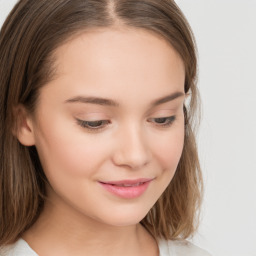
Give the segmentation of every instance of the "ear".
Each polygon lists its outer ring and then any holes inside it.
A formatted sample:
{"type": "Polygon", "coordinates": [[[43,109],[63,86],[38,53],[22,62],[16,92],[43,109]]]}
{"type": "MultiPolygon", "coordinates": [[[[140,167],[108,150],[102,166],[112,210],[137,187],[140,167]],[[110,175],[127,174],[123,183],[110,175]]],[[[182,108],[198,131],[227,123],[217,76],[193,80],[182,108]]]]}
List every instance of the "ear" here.
{"type": "Polygon", "coordinates": [[[19,105],[15,108],[14,113],[14,114],[16,121],[15,126],[13,130],[13,133],[15,137],[19,140],[19,142],[25,146],[31,146],[35,145],[35,142],[33,124],[32,118],[31,116],[23,105],[19,105]]]}

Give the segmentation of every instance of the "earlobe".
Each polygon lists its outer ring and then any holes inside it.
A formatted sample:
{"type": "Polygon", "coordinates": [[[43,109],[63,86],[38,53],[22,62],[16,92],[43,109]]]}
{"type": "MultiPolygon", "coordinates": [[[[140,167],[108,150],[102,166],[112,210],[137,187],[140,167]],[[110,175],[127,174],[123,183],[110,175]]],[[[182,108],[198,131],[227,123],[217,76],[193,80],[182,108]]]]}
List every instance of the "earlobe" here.
{"type": "Polygon", "coordinates": [[[15,126],[13,130],[13,133],[15,137],[19,140],[19,142],[25,146],[31,146],[35,145],[34,132],[32,119],[25,107],[21,105],[19,105],[19,106],[15,108],[14,115],[16,119],[15,126]]]}

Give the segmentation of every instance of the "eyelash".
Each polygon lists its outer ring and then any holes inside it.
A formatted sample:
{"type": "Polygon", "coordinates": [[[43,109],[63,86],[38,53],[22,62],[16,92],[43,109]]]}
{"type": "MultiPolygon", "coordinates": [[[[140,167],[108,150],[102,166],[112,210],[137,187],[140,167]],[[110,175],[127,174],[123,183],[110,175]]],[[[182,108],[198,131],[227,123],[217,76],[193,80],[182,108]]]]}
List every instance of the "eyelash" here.
{"type": "MultiPolygon", "coordinates": [[[[78,124],[82,127],[92,131],[99,131],[103,129],[109,124],[112,123],[108,120],[104,120],[88,121],[77,119],[76,119],[78,124]]],[[[156,126],[165,128],[170,127],[175,120],[176,120],[176,116],[170,116],[170,117],[152,118],[148,119],[150,123],[151,122],[154,122],[156,126]]]]}
{"type": "Polygon", "coordinates": [[[171,117],[166,117],[154,118],[150,118],[149,121],[151,122],[153,120],[155,124],[155,125],[166,128],[166,127],[170,127],[176,119],[176,116],[169,116],[171,117]],[[158,120],[159,122],[156,121],[158,120]]]}
{"type": "Polygon", "coordinates": [[[92,131],[98,131],[105,128],[109,123],[110,125],[110,121],[106,120],[87,121],[83,120],[77,119],[78,124],[82,127],[92,131]]]}

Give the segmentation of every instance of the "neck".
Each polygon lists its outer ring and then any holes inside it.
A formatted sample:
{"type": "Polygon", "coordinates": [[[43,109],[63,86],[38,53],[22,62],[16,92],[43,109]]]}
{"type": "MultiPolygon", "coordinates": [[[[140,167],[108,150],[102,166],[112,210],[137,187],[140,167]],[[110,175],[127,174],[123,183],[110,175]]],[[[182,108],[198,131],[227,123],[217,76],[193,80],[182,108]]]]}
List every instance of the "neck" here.
{"type": "Polygon", "coordinates": [[[64,256],[69,255],[84,255],[85,251],[87,255],[92,255],[96,256],[101,255],[123,255],[145,255],[154,256],[158,255],[157,245],[155,241],[143,227],[139,224],[118,227],[109,225],[79,213],[79,211],[74,211],[59,204],[57,208],[47,200],[43,211],[36,223],[23,235],[23,237],[37,254],[42,255],[60,255],[64,256]]]}

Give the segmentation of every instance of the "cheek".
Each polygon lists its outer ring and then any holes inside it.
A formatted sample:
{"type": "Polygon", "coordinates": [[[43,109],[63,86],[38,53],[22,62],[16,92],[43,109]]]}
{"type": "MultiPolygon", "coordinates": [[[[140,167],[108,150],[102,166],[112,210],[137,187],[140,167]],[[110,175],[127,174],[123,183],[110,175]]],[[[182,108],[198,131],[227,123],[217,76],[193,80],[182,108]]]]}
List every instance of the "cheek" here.
{"type": "Polygon", "coordinates": [[[177,129],[168,136],[165,136],[165,138],[160,139],[154,144],[155,152],[154,157],[157,162],[158,170],[159,170],[158,175],[158,186],[155,190],[155,194],[156,193],[158,197],[162,194],[171,181],[175,173],[182,153],[184,144],[184,126],[182,126],[178,129],[177,129]]]}
{"type": "Polygon", "coordinates": [[[157,161],[160,166],[161,171],[162,170],[164,178],[167,183],[171,180],[175,172],[177,167],[183,150],[184,142],[184,125],[182,124],[175,127],[174,128],[176,129],[171,130],[169,135],[168,136],[164,136],[155,141],[153,146],[155,150],[154,151],[154,157],[157,161]]]}
{"type": "Polygon", "coordinates": [[[102,147],[102,145],[96,141],[96,137],[91,136],[89,138],[81,133],[75,132],[71,132],[70,133],[71,129],[55,129],[51,126],[51,130],[46,129],[39,134],[36,146],[38,151],[41,162],[44,170],[47,176],[58,175],[58,173],[65,176],[74,178],[76,177],[80,177],[83,175],[92,175],[101,165],[104,161],[107,156],[107,151],[106,147],[102,147]]]}

